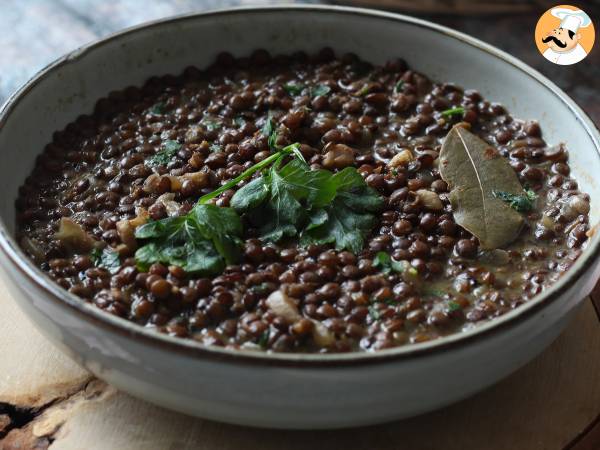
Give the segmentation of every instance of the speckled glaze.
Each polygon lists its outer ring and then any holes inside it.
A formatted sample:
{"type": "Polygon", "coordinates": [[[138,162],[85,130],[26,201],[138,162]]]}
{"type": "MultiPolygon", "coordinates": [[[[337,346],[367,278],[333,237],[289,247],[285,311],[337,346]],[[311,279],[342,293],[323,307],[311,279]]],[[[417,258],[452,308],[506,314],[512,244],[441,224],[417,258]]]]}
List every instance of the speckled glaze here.
{"type": "Polygon", "coordinates": [[[504,104],[515,117],[540,120],[547,143],[565,142],[570,150],[570,166],[583,191],[591,194],[591,225],[599,221],[600,188],[594,175],[600,173],[600,134],[580,108],[552,83],[526,65],[492,47],[449,29],[400,15],[349,8],[304,6],[237,9],[174,18],[131,29],[77,50],[46,68],[7,101],[0,113],[0,144],[4,157],[0,169],[0,232],[1,264],[8,275],[15,300],[50,340],[97,376],[134,395],[166,407],[205,418],[253,426],[285,428],[332,428],[371,424],[416,415],[456,401],[489,386],[532,359],[556,337],[600,276],[600,236],[594,236],[572,269],[558,283],[518,309],[475,330],[430,342],[371,353],[320,355],[245,353],[203,346],[194,342],[161,335],[96,309],[58,287],[30,263],[14,241],[14,202],[18,187],[33,167],[35,158],[53,133],[83,113],[91,112],[96,99],[115,89],[139,84],[152,75],[180,72],[187,65],[205,66],[223,49],[240,56],[262,47],[273,53],[289,53],[299,49],[313,51],[327,45],[339,52],[351,51],[376,64],[400,55],[414,68],[437,80],[452,81],[464,87],[477,89],[487,98],[504,104]]]}

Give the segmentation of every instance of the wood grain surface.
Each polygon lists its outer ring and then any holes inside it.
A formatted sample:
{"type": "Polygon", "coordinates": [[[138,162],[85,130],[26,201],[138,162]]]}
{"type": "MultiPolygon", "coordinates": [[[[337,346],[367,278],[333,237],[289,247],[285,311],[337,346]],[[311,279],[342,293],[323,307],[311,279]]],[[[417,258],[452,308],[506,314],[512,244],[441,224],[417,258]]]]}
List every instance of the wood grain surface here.
{"type": "MultiPolygon", "coordinates": [[[[385,425],[343,431],[307,432],[268,431],[225,425],[184,416],[146,403],[119,392],[93,377],[55,349],[34,329],[10,298],[0,273],[0,450],[40,448],[65,449],[308,449],[488,449],[533,450],[544,449],[599,450],[600,441],[600,286],[591,296],[563,335],[535,360],[497,385],[463,402],[424,416],[385,425]]],[[[0,5],[0,102],[39,69],[65,52],[122,28],[169,15],[229,6],[277,3],[324,3],[319,1],[289,2],[229,0],[129,0],[105,2],[90,0],[1,0],[0,5]]],[[[532,42],[535,23],[548,4],[529,0],[517,15],[510,10],[498,15],[490,9],[482,15],[470,14],[447,5],[466,4],[467,0],[414,2],[392,2],[385,0],[385,7],[410,13],[463,31],[508,51],[543,73],[568,92],[590,115],[596,123],[600,123],[599,78],[600,52],[596,47],[583,63],[568,67],[554,66],[540,56],[532,42]]],[[[600,3],[577,2],[597,23],[600,18],[600,3]]],[[[506,5],[513,0],[484,4],[506,5]]],[[[379,0],[364,0],[375,6],[379,0]]]]}

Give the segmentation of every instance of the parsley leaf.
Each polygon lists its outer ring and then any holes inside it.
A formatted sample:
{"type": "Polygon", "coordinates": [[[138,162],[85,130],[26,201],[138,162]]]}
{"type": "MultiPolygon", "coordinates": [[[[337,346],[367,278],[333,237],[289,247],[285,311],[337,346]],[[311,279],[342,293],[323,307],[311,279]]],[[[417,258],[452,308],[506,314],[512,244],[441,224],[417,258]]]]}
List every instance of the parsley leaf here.
{"type": "Polygon", "coordinates": [[[440,297],[444,297],[446,294],[447,293],[439,289],[431,288],[427,288],[423,290],[423,294],[429,296],[440,297]]]}
{"type": "Polygon", "coordinates": [[[357,91],[355,95],[359,96],[363,96],[367,95],[370,91],[372,87],[372,85],[370,84],[366,84],[358,91],[357,91]]]}
{"type": "Polygon", "coordinates": [[[294,96],[300,95],[305,87],[304,85],[293,83],[288,83],[283,86],[284,89],[289,95],[294,96]]]}
{"type": "Polygon", "coordinates": [[[347,168],[335,174],[324,169],[314,170],[298,159],[296,159],[280,168],[280,160],[272,166],[268,172],[237,191],[231,200],[231,206],[246,217],[253,226],[259,229],[260,237],[265,240],[277,242],[284,237],[300,236],[300,244],[307,245],[314,243],[332,243],[339,249],[347,249],[358,253],[362,248],[365,238],[376,221],[375,212],[379,211],[382,205],[382,199],[374,190],[367,186],[363,179],[354,168],[347,168]]]}
{"type": "Polygon", "coordinates": [[[311,223],[302,235],[301,240],[302,245],[333,243],[337,250],[346,249],[355,253],[359,253],[363,246],[364,240],[377,220],[375,215],[382,207],[383,201],[376,191],[367,185],[356,169],[348,167],[330,177],[328,181],[329,189],[334,191],[334,196],[331,202],[315,215],[311,215],[311,223]]]}
{"type": "Polygon", "coordinates": [[[270,185],[270,197],[268,201],[268,208],[271,213],[268,222],[261,227],[261,234],[263,239],[270,241],[278,241],[284,236],[295,236],[298,232],[296,228],[296,224],[301,221],[305,213],[303,207],[293,194],[296,190],[294,185],[288,184],[286,179],[274,169],[275,165],[271,169],[267,179],[270,185]]]}
{"type": "Polygon", "coordinates": [[[280,160],[273,165],[267,173],[240,189],[231,200],[231,206],[239,212],[246,212],[249,221],[258,228],[262,239],[275,242],[286,236],[288,237],[297,236],[299,232],[298,224],[306,221],[306,212],[300,200],[307,198],[309,189],[306,185],[310,177],[306,175],[307,170],[302,167],[303,163],[297,160],[293,160],[282,169],[278,170],[280,160]]]}
{"type": "Polygon", "coordinates": [[[238,190],[231,200],[230,205],[237,211],[245,211],[256,208],[268,198],[269,192],[268,188],[263,177],[260,177],[253,180],[238,190]]]}
{"type": "Polygon", "coordinates": [[[297,157],[298,159],[293,160],[280,169],[278,163],[271,167],[271,176],[275,175],[276,179],[286,188],[291,191],[292,195],[298,200],[308,199],[311,205],[321,206],[327,203],[327,198],[320,198],[323,193],[331,173],[325,170],[310,170],[307,164],[303,159],[297,157]]]}
{"type": "MultiPolygon", "coordinates": [[[[372,303],[368,307],[368,312],[371,317],[375,320],[379,319],[381,316],[381,311],[378,309],[377,304],[384,304],[389,306],[393,306],[398,305],[398,301],[393,298],[389,298],[385,299],[378,300],[372,299],[372,303]]],[[[379,253],[384,253],[383,251],[379,253]]]]}
{"type": "Polygon", "coordinates": [[[537,195],[532,190],[528,189],[524,190],[522,195],[517,195],[502,191],[493,191],[492,193],[495,198],[498,198],[509,204],[509,206],[517,211],[522,213],[531,211],[534,207],[534,203],[537,197],[537,195]]]}
{"type": "Polygon", "coordinates": [[[449,301],[447,305],[448,305],[448,310],[449,312],[453,312],[457,311],[462,310],[462,309],[461,305],[457,302],[453,301],[449,301]]]}
{"type": "Polygon", "coordinates": [[[119,270],[121,265],[119,253],[115,251],[110,247],[106,247],[102,250],[95,248],[90,252],[90,258],[95,266],[107,269],[111,274],[116,274],[119,270]]]}
{"type": "Polygon", "coordinates": [[[268,118],[263,127],[261,132],[264,136],[268,137],[268,143],[269,147],[272,152],[278,152],[283,151],[286,153],[292,153],[301,161],[307,165],[306,161],[300,150],[300,144],[296,143],[289,145],[283,148],[277,146],[277,142],[278,134],[276,126],[273,121],[271,115],[269,114],[268,118]]]}
{"type": "Polygon", "coordinates": [[[370,317],[374,320],[376,320],[380,319],[381,315],[380,312],[375,305],[369,305],[368,308],[368,313],[370,317]]]}
{"type": "Polygon", "coordinates": [[[269,115],[261,131],[262,134],[268,138],[268,145],[271,151],[277,151],[277,147],[276,143],[278,135],[274,122],[270,114],[269,115]]]}
{"type": "Polygon", "coordinates": [[[201,122],[204,126],[207,131],[212,131],[220,129],[222,127],[222,123],[214,120],[207,119],[203,119],[201,122]]]}
{"type": "Polygon", "coordinates": [[[164,114],[166,107],[167,106],[163,103],[160,102],[155,104],[150,108],[149,112],[154,115],[160,115],[164,114]]]}
{"type": "Polygon", "coordinates": [[[218,144],[214,143],[210,145],[209,150],[209,151],[213,153],[220,152],[221,152],[221,146],[218,144]]]}
{"type": "Polygon", "coordinates": [[[149,240],[147,244],[139,248],[135,253],[136,262],[140,270],[146,270],[154,263],[159,262],[182,267],[187,273],[215,274],[221,272],[227,264],[232,264],[238,261],[240,256],[242,226],[239,216],[232,208],[221,208],[214,205],[205,205],[197,204],[187,215],[179,217],[170,217],[156,221],[149,222],[137,228],[135,234],[136,239],[149,240]]]}
{"type": "Polygon", "coordinates": [[[407,261],[397,261],[391,258],[386,252],[380,251],[375,255],[373,266],[381,269],[379,270],[385,274],[388,274],[393,271],[399,273],[409,273],[415,276],[417,275],[416,269],[410,265],[407,261]]]}
{"type": "Polygon", "coordinates": [[[269,283],[264,282],[257,285],[251,286],[248,290],[253,293],[257,295],[266,295],[270,293],[271,293],[273,288],[269,285],[269,283]]]}
{"type": "Polygon", "coordinates": [[[396,84],[394,88],[394,92],[397,93],[401,93],[405,82],[403,81],[405,80],[399,80],[396,84]]]}
{"type": "Polygon", "coordinates": [[[391,265],[392,259],[388,253],[381,251],[378,252],[373,260],[373,266],[376,267],[381,268],[381,272],[387,274],[391,272],[391,265]]]}
{"type": "Polygon", "coordinates": [[[212,205],[197,205],[190,211],[189,215],[193,217],[201,234],[211,240],[218,253],[224,258],[228,265],[236,262],[239,258],[239,249],[242,242],[239,238],[242,234],[242,226],[240,218],[232,208],[223,208],[212,205]]]}
{"type": "Polygon", "coordinates": [[[181,144],[176,141],[171,140],[167,140],[163,145],[163,149],[158,152],[147,160],[146,159],[145,164],[151,166],[167,165],[176,154],[181,148],[181,144]]]}
{"type": "Polygon", "coordinates": [[[305,165],[309,165],[308,164],[300,150],[300,145],[296,143],[286,147],[292,154],[300,161],[305,165]]]}
{"type": "Polygon", "coordinates": [[[448,117],[456,115],[460,115],[464,114],[465,110],[463,107],[454,107],[456,108],[452,108],[442,111],[441,114],[442,117],[448,117]]]}
{"type": "Polygon", "coordinates": [[[268,345],[268,343],[270,336],[270,331],[268,328],[266,331],[262,333],[260,337],[258,339],[257,343],[261,348],[266,349],[268,345]]]}
{"type": "Polygon", "coordinates": [[[158,262],[181,267],[188,273],[211,274],[219,274],[225,267],[223,260],[210,245],[207,241],[190,242],[190,241],[177,244],[165,242],[159,243],[152,242],[138,249],[135,255],[137,265],[140,270],[147,271],[151,265],[158,262]]]}
{"type": "Polygon", "coordinates": [[[310,92],[310,96],[312,97],[323,96],[328,94],[331,90],[329,86],[321,84],[318,85],[314,87],[311,87],[310,92]]]}
{"type": "Polygon", "coordinates": [[[198,201],[199,204],[204,204],[216,197],[225,191],[238,185],[240,182],[249,178],[256,172],[258,172],[267,167],[274,162],[278,160],[283,156],[292,154],[296,156],[301,155],[298,143],[294,143],[279,150],[268,157],[247,169],[235,178],[222,185],[215,190],[201,197],[198,201]]]}

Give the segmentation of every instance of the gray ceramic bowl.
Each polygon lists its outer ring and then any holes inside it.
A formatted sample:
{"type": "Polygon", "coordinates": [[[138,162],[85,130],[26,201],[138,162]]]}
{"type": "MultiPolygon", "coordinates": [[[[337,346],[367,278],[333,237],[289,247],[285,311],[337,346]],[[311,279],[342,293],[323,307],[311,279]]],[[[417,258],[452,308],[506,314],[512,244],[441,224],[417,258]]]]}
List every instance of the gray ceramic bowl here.
{"type": "Polygon", "coordinates": [[[540,120],[547,142],[566,142],[571,151],[571,166],[583,190],[592,196],[591,222],[598,223],[600,191],[596,175],[600,173],[599,134],[589,119],[573,101],[545,77],[509,55],[461,33],[410,17],[358,9],[307,6],[239,9],[178,17],[129,29],[72,52],[40,72],[5,103],[0,116],[0,144],[4,157],[0,169],[0,244],[3,266],[9,276],[15,300],[47,337],[95,375],[136,396],[179,411],[216,420],[265,427],[308,428],[342,427],[375,423],[415,415],[454,402],[489,386],[533,358],[559,334],[574,311],[592,288],[599,275],[599,236],[594,236],[576,265],[555,285],[515,311],[471,331],[431,342],[371,353],[330,355],[268,354],[223,350],[158,334],[89,306],[55,285],[25,257],[13,238],[17,189],[33,167],[35,158],[53,134],[82,113],[90,113],[96,100],[112,90],[143,83],[149,76],[179,72],[187,65],[205,66],[223,49],[242,56],[257,48],[286,53],[299,49],[314,51],[327,44],[339,52],[351,51],[376,64],[400,55],[414,68],[438,80],[453,81],[462,86],[479,90],[486,98],[503,103],[516,117],[540,120]]]}

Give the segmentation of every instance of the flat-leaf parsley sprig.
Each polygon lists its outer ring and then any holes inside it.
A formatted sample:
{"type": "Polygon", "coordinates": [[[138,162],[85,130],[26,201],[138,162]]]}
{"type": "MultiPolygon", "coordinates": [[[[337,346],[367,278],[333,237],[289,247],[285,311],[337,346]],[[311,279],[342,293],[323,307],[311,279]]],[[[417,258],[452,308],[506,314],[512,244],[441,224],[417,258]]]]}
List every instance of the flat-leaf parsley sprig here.
{"type": "Polygon", "coordinates": [[[285,237],[299,237],[301,245],[332,243],[338,250],[345,249],[358,253],[362,248],[366,237],[376,222],[375,213],[379,211],[383,204],[383,199],[376,191],[368,186],[355,168],[348,167],[337,173],[322,169],[313,170],[305,163],[296,158],[281,168],[282,160],[278,159],[268,171],[236,192],[231,200],[231,206],[259,230],[260,239],[276,242],[285,237]]]}
{"type": "Polygon", "coordinates": [[[137,228],[134,237],[146,242],[135,254],[137,265],[142,270],[147,270],[151,264],[158,262],[180,266],[187,272],[214,274],[221,272],[226,265],[238,262],[241,254],[243,227],[242,217],[259,231],[262,240],[276,242],[286,237],[298,238],[300,245],[332,243],[338,250],[345,249],[358,253],[362,248],[366,237],[376,223],[376,213],[383,207],[383,198],[367,184],[355,168],[348,167],[336,173],[321,169],[311,169],[300,151],[300,143],[294,143],[281,148],[277,147],[277,129],[270,115],[262,131],[267,137],[272,154],[213,191],[201,197],[187,215],[151,221],[137,228]],[[251,177],[258,172],[263,172],[260,176],[239,189],[231,200],[231,207],[219,207],[208,202],[251,177]],[[284,164],[285,160],[291,156],[292,160],[284,164]]]}

